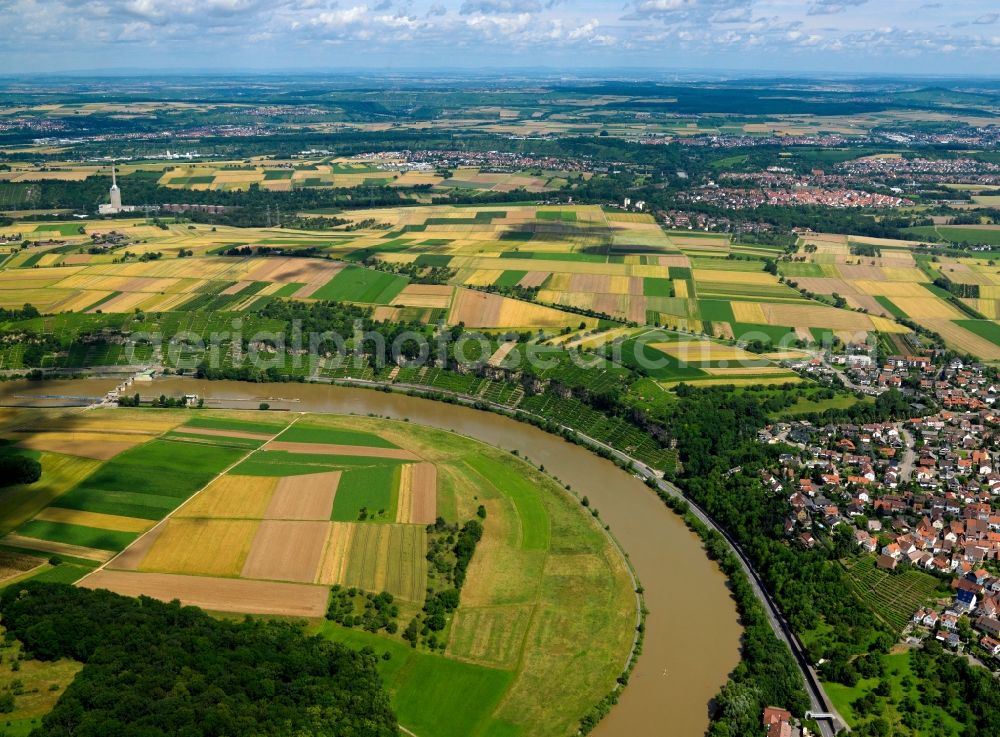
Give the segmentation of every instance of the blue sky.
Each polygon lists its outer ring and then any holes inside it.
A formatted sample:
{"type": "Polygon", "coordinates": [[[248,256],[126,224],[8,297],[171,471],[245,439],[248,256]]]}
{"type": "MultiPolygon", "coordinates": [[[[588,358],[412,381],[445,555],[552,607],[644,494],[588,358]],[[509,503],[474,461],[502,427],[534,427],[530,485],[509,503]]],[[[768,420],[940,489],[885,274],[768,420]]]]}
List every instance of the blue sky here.
{"type": "Polygon", "coordinates": [[[607,68],[667,71],[687,69],[742,71],[949,74],[989,74],[1000,68],[1000,0],[668,0],[229,0],[0,0],[0,72],[13,73],[102,69],[301,69],[305,70],[451,68],[486,69],[546,67],[564,69],[607,68]]]}

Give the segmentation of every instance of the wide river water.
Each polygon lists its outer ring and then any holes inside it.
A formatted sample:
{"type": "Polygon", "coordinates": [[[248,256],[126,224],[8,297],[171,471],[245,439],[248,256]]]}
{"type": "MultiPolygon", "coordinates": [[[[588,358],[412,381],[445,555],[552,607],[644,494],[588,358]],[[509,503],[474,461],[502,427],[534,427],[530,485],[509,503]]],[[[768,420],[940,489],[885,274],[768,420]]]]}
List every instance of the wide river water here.
{"type": "MultiPolygon", "coordinates": [[[[193,393],[205,398],[205,406],[254,409],[264,400],[274,409],[349,414],[375,414],[454,431],[504,449],[517,451],[589,499],[625,550],[645,590],[648,613],[643,651],[618,704],[593,733],[599,737],[643,737],[650,735],[677,737],[701,737],[707,728],[709,703],[738,662],[740,627],[724,576],[705,554],[698,538],[641,481],[587,450],[528,425],[496,414],[399,394],[360,389],[303,384],[255,384],[162,377],[152,383],[134,385],[143,397],[193,393]]],[[[74,403],[73,398],[101,396],[117,382],[95,379],[37,383],[19,381],[0,383],[0,405],[54,405],[74,403]]]]}

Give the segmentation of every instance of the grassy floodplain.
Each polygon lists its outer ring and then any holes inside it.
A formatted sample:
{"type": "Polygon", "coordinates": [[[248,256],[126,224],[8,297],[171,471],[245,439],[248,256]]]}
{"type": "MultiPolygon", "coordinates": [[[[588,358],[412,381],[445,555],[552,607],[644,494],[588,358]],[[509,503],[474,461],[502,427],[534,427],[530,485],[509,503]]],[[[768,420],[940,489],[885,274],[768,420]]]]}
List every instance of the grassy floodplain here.
{"type": "MultiPolygon", "coordinates": [[[[379,662],[401,724],[418,735],[505,737],[575,734],[580,718],[613,688],[633,642],[636,600],[625,561],[598,524],[569,493],[519,458],[451,433],[371,418],[191,410],[119,410],[87,412],[88,429],[118,421],[145,434],[141,442],[102,461],[36,511],[12,510],[13,543],[34,540],[57,551],[62,545],[96,557],[31,570],[43,580],[81,580],[82,585],[191,601],[213,611],[249,611],[260,594],[288,603],[287,613],[308,612],[312,630],[328,638],[390,654],[379,662]],[[402,628],[424,605],[430,575],[426,555],[431,535],[425,523],[439,517],[456,524],[480,518],[484,531],[467,571],[458,608],[449,614],[433,648],[423,641],[415,648],[402,638],[402,628]],[[400,610],[400,631],[367,632],[325,620],[325,603],[332,584],[393,593],[400,610]],[[227,443],[257,436],[246,448],[227,443]],[[272,449],[290,443],[296,452],[272,449]]],[[[27,413],[15,438],[28,443],[35,425],[40,433],[55,420],[27,413]]],[[[42,456],[43,466],[59,469],[59,457],[42,456]]]]}

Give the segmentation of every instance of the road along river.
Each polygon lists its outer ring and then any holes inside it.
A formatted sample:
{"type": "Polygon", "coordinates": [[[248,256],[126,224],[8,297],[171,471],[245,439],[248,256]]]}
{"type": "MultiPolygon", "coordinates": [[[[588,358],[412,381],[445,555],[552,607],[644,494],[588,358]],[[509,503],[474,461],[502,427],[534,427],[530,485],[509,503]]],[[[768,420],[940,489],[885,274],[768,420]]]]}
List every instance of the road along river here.
{"type": "MultiPolygon", "coordinates": [[[[198,394],[208,408],[231,407],[254,410],[264,401],[273,409],[348,414],[374,414],[454,431],[506,450],[515,450],[589,499],[623,547],[644,588],[648,614],[643,651],[619,702],[593,734],[603,737],[640,737],[669,734],[673,737],[701,737],[707,728],[709,703],[738,661],[740,629],[734,604],[728,592],[725,577],[706,556],[699,540],[641,481],[584,448],[510,418],[465,407],[393,393],[311,384],[254,384],[164,377],[148,384],[133,385],[144,397],[198,394]]],[[[100,397],[109,389],[105,380],[75,380],[54,391],[52,383],[9,382],[0,385],[0,405],[33,404],[32,396],[100,397]]]]}

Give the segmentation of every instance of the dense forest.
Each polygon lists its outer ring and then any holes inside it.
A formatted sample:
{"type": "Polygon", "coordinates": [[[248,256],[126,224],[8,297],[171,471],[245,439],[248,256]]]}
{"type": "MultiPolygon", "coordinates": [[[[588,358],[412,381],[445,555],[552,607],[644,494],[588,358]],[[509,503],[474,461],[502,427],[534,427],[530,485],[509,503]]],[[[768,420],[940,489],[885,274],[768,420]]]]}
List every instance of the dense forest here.
{"type": "Polygon", "coordinates": [[[375,668],[376,658],[371,651],[358,651],[304,634],[300,626],[287,622],[246,620],[237,622],[215,620],[196,608],[162,603],[148,598],[132,599],[107,592],[31,582],[7,588],[0,599],[0,612],[9,635],[21,641],[28,656],[42,660],[71,658],[85,665],[34,734],[55,737],[121,737],[269,735],[340,735],[344,737],[397,737],[396,720],[375,668]]]}

